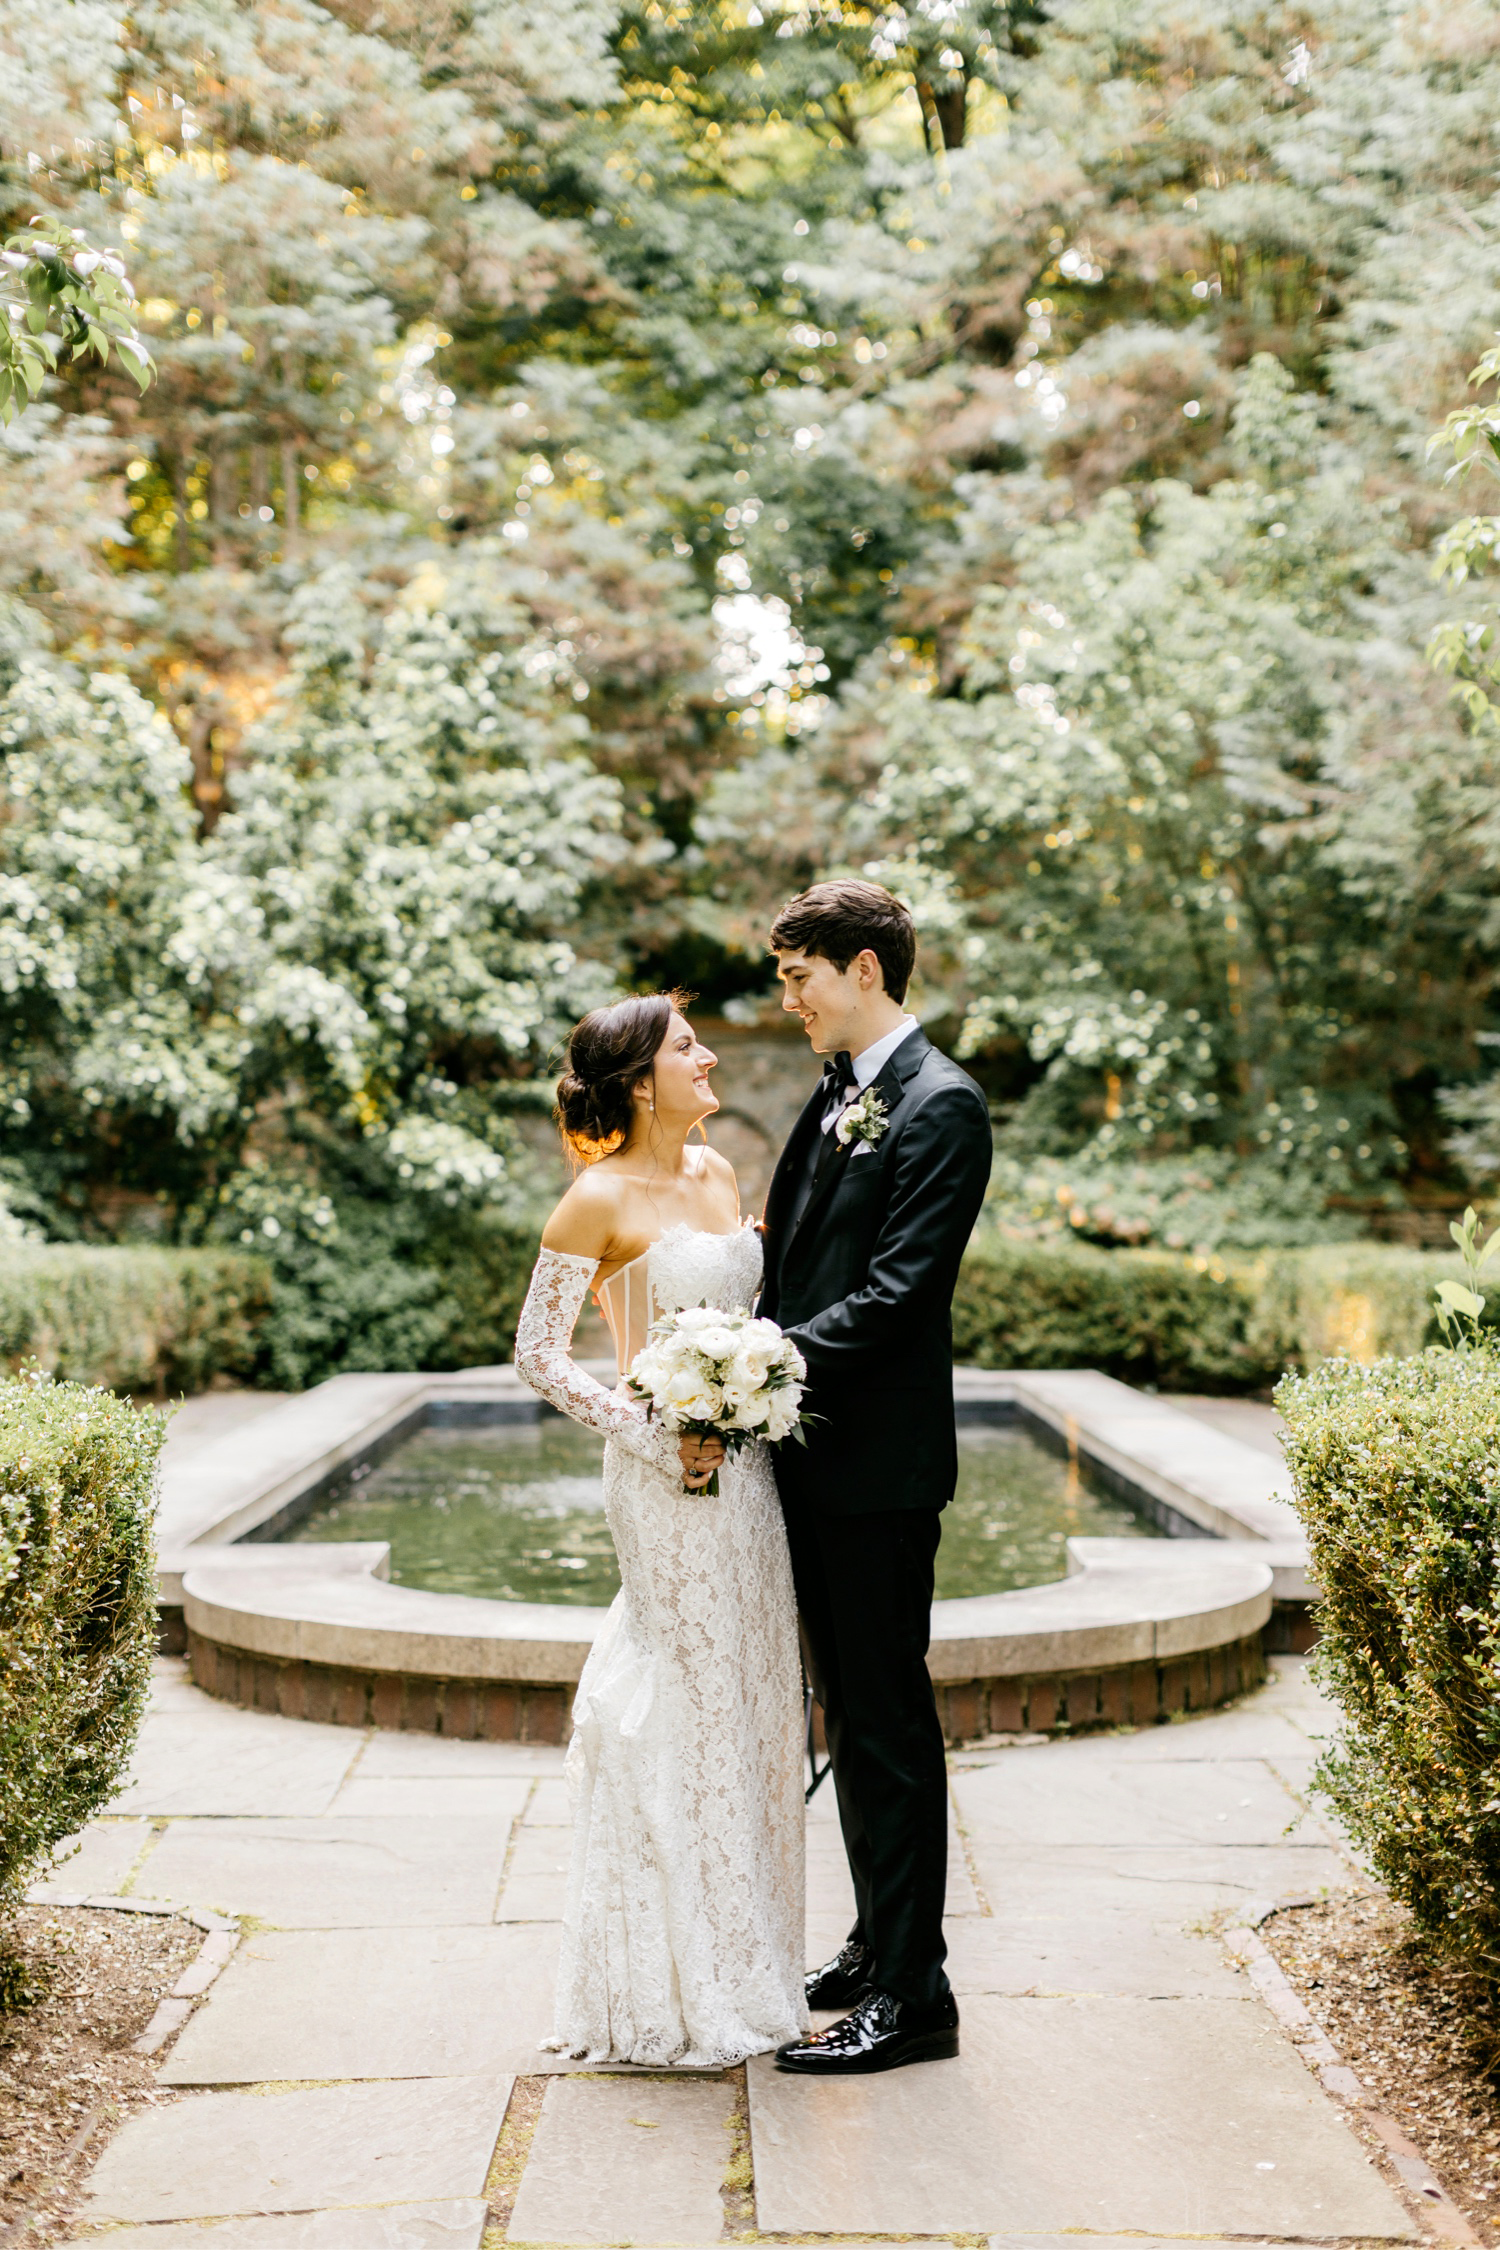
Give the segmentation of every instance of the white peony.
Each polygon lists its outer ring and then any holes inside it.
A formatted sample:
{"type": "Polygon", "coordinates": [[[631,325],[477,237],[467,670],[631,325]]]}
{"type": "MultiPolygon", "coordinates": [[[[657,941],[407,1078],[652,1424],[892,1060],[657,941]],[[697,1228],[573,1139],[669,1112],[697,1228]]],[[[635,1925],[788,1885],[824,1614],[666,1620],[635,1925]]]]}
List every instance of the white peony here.
{"type": "Polygon", "coordinates": [[[670,1377],[660,1394],[665,1405],[684,1420],[712,1420],[722,1409],[722,1394],[716,1385],[706,1380],[699,1371],[683,1367],[670,1377]]]}
{"type": "Polygon", "coordinates": [[[707,1358],[716,1362],[730,1360],[736,1352],[737,1338],[733,1330],[726,1325],[700,1328],[693,1333],[694,1347],[707,1358]]]}

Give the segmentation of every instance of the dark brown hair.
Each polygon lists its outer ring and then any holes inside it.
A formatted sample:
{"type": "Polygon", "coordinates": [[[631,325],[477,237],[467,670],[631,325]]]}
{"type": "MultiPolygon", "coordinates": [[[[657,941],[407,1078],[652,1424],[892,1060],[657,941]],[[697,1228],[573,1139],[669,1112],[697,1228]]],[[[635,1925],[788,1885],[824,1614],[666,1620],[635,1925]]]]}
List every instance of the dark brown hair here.
{"type": "Polygon", "coordinates": [[[813,886],[782,909],[770,931],[769,944],[772,951],[798,951],[826,958],[842,974],[861,951],[871,950],[879,963],[888,996],[898,1004],[904,1000],[915,962],[917,932],[910,912],[895,896],[877,884],[852,878],[836,878],[813,886]]]}
{"type": "Polygon", "coordinates": [[[688,995],[673,992],[631,997],[591,1012],[580,1021],[569,1037],[562,1073],[557,1083],[555,1117],[571,1150],[587,1162],[608,1153],[627,1135],[633,1118],[633,1089],[651,1073],[654,1059],[665,1040],[672,1012],[687,1005],[688,995]]]}

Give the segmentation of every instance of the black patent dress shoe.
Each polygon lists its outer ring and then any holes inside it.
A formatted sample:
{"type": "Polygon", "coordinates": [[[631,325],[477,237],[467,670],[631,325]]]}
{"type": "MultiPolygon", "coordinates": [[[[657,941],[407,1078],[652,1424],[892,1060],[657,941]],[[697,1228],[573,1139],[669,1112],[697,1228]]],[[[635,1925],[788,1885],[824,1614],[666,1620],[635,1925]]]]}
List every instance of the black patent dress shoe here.
{"type": "Polygon", "coordinates": [[[871,1987],[850,2014],[826,2030],[781,2047],[775,2056],[778,2070],[820,2077],[869,2074],[923,2061],[955,2058],[959,2051],[959,2013],[951,1992],[935,2003],[920,2006],[871,1987]]]}
{"type": "Polygon", "coordinates": [[[850,1939],[834,1959],[819,1970],[808,1973],[805,1979],[806,2003],[811,2011],[824,2011],[849,2008],[858,2000],[868,1984],[874,1958],[871,1949],[859,1941],[850,1939]]]}

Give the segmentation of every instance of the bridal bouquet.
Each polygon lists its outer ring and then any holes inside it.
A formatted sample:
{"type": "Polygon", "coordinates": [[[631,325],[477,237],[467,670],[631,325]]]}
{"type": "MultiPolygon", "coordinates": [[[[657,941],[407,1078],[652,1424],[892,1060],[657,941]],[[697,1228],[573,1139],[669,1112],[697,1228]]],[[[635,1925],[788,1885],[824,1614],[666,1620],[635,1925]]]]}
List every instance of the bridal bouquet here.
{"type": "MultiPolygon", "coordinates": [[[[668,1314],[652,1324],[648,1341],[627,1372],[626,1386],[672,1433],[720,1440],[730,1456],[755,1437],[777,1441],[792,1435],[805,1444],[800,1406],[806,1369],[804,1359],[774,1321],[736,1312],[721,1312],[705,1305],[668,1314]]],[[[716,1496],[719,1489],[717,1471],[703,1490],[716,1496]]]]}

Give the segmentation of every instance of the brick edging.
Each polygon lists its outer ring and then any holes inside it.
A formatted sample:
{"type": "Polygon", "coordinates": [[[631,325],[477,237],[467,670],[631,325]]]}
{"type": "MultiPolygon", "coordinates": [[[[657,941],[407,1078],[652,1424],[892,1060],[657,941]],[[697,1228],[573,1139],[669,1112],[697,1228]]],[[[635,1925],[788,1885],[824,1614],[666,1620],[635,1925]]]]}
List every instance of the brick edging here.
{"type": "MultiPolygon", "coordinates": [[[[454,1737],[556,1744],[567,1739],[574,1689],[569,1685],[465,1680],[395,1674],[268,1657],[236,1649],[188,1631],[188,1659],[195,1684],[221,1700],[294,1718],[454,1737]]],[[[1266,1666],[1259,1635],[1176,1659],[1138,1662],[1110,1669],[937,1684],[936,1699],[945,1739],[951,1747],[997,1733],[1053,1733],[1158,1723],[1182,1713],[1204,1711],[1241,1696],[1264,1680],[1266,1666]]]]}
{"type": "Polygon", "coordinates": [[[218,1699],[289,1717],[349,1726],[439,1734],[455,1738],[559,1744],[567,1740],[574,1689],[571,1685],[472,1680],[410,1675],[262,1656],[215,1642],[189,1628],[186,1635],[189,1668],[195,1684],[218,1699]]]}

